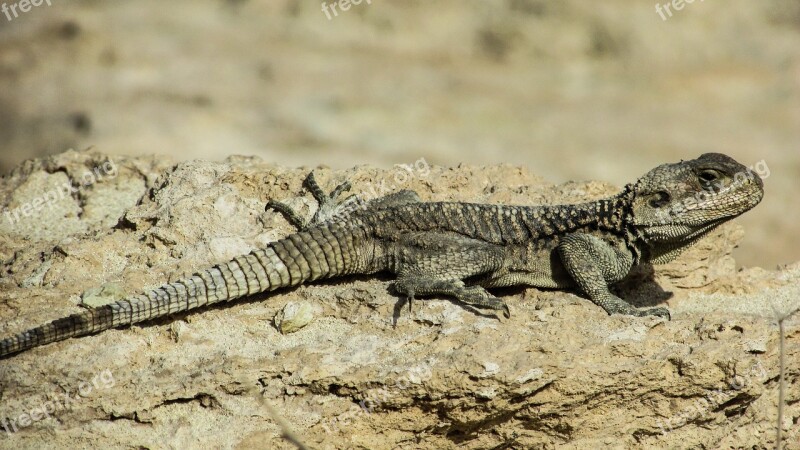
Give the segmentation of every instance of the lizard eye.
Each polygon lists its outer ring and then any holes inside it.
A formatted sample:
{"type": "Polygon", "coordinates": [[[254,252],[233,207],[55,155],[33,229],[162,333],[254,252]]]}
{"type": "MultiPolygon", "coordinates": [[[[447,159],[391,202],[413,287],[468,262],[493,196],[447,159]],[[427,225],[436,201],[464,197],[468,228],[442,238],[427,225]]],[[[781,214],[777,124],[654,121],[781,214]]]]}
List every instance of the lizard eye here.
{"type": "Polygon", "coordinates": [[[671,197],[669,193],[665,191],[660,191],[651,195],[648,202],[651,207],[658,208],[662,207],[669,203],[671,199],[671,197]]]}
{"type": "Polygon", "coordinates": [[[703,183],[707,184],[718,180],[721,176],[720,172],[716,170],[710,169],[703,169],[698,175],[699,180],[703,183]]]}

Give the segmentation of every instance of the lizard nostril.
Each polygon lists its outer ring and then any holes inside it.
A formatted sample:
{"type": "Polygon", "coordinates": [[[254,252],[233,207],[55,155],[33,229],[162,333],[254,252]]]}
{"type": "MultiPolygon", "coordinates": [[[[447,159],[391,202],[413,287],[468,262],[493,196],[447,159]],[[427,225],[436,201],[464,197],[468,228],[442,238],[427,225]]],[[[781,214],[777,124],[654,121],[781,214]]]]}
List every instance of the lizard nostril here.
{"type": "Polygon", "coordinates": [[[670,194],[665,191],[660,191],[653,194],[649,200],[649,206],[656,208],[662,207],[670,202],[671,198],[670,194]]]}

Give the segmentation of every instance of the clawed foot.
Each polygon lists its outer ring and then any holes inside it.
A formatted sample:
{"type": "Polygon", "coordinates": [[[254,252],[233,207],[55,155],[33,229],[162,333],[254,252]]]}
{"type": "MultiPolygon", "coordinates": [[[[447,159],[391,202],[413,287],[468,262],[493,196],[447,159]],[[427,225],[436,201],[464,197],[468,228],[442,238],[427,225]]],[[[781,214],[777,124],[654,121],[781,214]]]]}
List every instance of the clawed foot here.
{"type": "Polygon", "coordinates": [[[505,301],[493,297],[491,304],[487,306],[488,308],[499,311],[502,311],[505,318],[508,319],[510,318],[510,310],[505,301]]]}
{"type": "Polygon", "coordinates": [[[671,315],[668,309],[663,307],[658,307],[647,309],[639,309],[626,304],[625,308],[617,308],[607,312],[610,314],[616,314],[629,315],[639,317],[654,316],[663,318],[667,320],[671,320],[671,315]]]}
{"type": "Polygon", "coordinates": [[[506,319],[510,318],[510,311],[505,301],[499,298],[493,296],[483,288],[479,286],[471,286],[462,289],[456,296],[459,301],[472,306],[483,309],[488,309],[496,311],[502,311],[504,316],[506,319]]]}
{"type": "Polygon", "coordinates": [[[618,297],[609,294],[598,299],[593,299],[595,303],[602,307],[608,314],[616,314],[629,315],[638,317],[653,316],[660,317],[669,320],[672,318],[668,309],[664,307],[658,307],[647,309],[640,309],[635,307],[618,297]]]}
{"type": "Polygon", "coordinates": [[[502,312],[505,318],[510,318],[510,311],[504,300],[491,295],[483,288],[479,286],[473,286],[465,287],[461,281],[428,279],[406,279],[395,281],[394,288],[397,293],[405,297],[410,313],[412,309],[412,302],[416,299],[415,294],[428,295],[447,295],[452,296],[461,303],[480,309],[488,309],[502,312]]]}
{"type": "Polygon", "coordinates": [[[306,220],[295,210],[284,203],[279,201],[271,200],[266,205],[265,210],[274,210],[282,214],[294,226],[301,231],[313,226],[333,220],[340,216],[347,214],[359,205],[360,201],[356,195],[351,195],[341,198],[345,192],[350,190],[351,184],[347,181],[337,186],[329,195],[325,194],[316,181],[311,171],[304,181],[304,187],[306,187],[318,203],[318,208],[311,220],[306,220]]]}
{"type": "MultiPolygon", "coordinates": [[[[505,302],[498,298],[492,297],[480,303],[472,303],[457,299],[462,303],[481,309],[486,309],[498,311],[502,311],[503,315],[506,319],[510,318],[510,310],[505,302]]],[[[405,295],[404,302],[408,304],[408,311],[410,315],[412,312],[412,303],[418,299],[412,295],[405,295]]]]}
{"type": "Polygon", "coordinates": [[[668,309],[663,307],[658,307],[654,308],[641,310],[635,310],[637,311],[636,315],[640,317],[649,316],[654,316],[663,318],[667,320],[671,320],[671,315],[668,309]]]}

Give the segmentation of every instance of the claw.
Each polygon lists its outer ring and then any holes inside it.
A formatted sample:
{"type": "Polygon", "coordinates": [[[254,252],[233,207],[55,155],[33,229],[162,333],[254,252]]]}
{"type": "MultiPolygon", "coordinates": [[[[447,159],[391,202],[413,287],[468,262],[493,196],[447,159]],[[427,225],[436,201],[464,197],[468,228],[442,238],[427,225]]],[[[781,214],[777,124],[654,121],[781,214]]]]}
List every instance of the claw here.
{"type": "Polygon", "coordinates": [[[409,313],[410,315],[412,312],[412,303],[415,299],[415,293],[411,290],[406,290],[405,294],[406,298],[406,302],[408,303],[408,307],[409,313]]]}
{"type": "MultiPolygon", "coordinates": [[[[504,317],[510,318],[510,311],[505,301],[501,299],[494,297],[490,297],[479,302],[471,303],[475,306],[481,307],[503,312],[504,317]]],[[[465,302],[469,304],[471,302],[465,302]]]]}
{"type": "Polygon", "coordinates": [[[633,309],[627,314],[633,315],[639,317],[654,316],[663,318],[667,320],[671,320],[671,315],[668,309],[663,307],[655,307],[657,308],[645,309],[633,309]]]}
{"type": "Polygon", "coordinates": [[[299,230],[305,229],[307,225],[302,217],[293,209],[287,205],[281,202],[273,200],[269,200],[265,207],[265,211],[274,210],[282,214],[287,221],[288,221],[299,230]]]}
{"type": "Polygon", "coordinates": [[[510,311],[506,302],[498,298],[494,298],[492,303],[490,304],[491,308],[497,311],[502,311],[505,318],[510,318],[510,311]]]}
{"type": "Polygon", "coordinates": [[[266,205],[265,207],[265,211],[269,211],[270,209],[279,210],[282,206],[286,206],[282,204],[281,203],[274,200],[269,200],[266,205]]]}
{"type": "Polygon", "coordinates": [[[342,193],[347,192],[351,189],[352,185],[349,181],[346,181],[336,187],[331,193],[329,197],[332,199],[335,199],[339,197],[342,193]]]}
{"type": "Polygon", "coordinates": [[[654,316],[661,317],[667,320],[671,320],[671,314],[667,308],[659,307],[655,308],[653,308],[645,311],[645,314],[654,316]]]}
{"type": "Polygon", "coordinates": [[[328,198],[323,191],[315,179],[313,171],[309,173],[304,181],[304,186],[310,191],[312,195],[319,204],[325,203],[328,199],[328,198]]]}

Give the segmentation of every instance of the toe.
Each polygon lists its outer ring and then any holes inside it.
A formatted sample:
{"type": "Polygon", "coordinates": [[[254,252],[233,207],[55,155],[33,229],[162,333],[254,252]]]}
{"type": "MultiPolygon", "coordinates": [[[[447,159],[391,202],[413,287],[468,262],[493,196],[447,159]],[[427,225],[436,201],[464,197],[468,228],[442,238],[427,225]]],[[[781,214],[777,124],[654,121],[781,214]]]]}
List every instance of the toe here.
{"type": "Polygon", "coordinates": [[[646,314],[663,318],[667,320],[671,320],[671,315],[668,309],[663,307],[659,307],[657,308],[653,308],[646,311],[646,314]]]}

